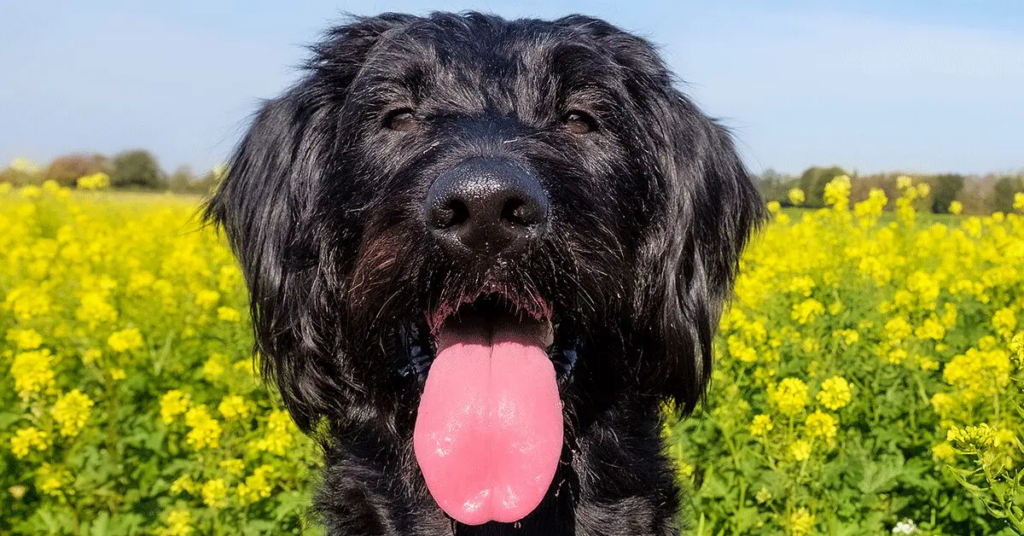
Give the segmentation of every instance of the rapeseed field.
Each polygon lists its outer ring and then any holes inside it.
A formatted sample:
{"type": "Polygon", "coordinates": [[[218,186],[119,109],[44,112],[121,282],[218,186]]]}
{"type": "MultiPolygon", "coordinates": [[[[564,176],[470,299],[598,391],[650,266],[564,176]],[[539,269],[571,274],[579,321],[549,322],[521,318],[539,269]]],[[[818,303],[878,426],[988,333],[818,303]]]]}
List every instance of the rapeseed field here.
{"type": "MultiPolygon", "coordinates": [[[[813,211],[769,207],[774,219],[746,251],[734,299],[723,316],[715,369],[705,411],[681,422],[666,408],[665,440],[688,495],[681,514],[693,534],[1024,534],[1024,193],[1015,198],[1015,213],[937,221],[917,211],[929,194],[927,184],[900,178],[900,198],[891,201],[879,190],[852,204],[849,179],[839,176],[825,190],[829,208],[813,211]]],[[[109,193],[103,176],[94,176],[73,192],[54,183],[18,188],[0,187],[0,534],[269,534],[317,532],[307,510],[319,465],[317,449],[296,428],[255,373],[244,283],[223,237],[197,222],[198,197],[109,193]]],[[[794,189],[789,200],[799,206],[805,195],[794,189]]]]}

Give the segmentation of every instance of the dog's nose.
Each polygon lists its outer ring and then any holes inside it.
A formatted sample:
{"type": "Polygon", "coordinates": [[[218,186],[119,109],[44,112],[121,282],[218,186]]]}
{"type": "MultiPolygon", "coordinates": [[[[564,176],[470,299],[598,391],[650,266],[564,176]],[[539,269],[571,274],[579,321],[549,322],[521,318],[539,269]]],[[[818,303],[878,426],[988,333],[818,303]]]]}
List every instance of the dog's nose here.
{"type": "Polygon", "coordinates": [[[521,250],[546,232],[549,218],[549,202],[543,189],[529,171],[505,159],[480,157],[468,160],[441,174],[430,187],[425,204],[425,215],[428,228],[450,249],[463,252],[467,250],[477,253],[492,254],[500,252],[521,250]]]}

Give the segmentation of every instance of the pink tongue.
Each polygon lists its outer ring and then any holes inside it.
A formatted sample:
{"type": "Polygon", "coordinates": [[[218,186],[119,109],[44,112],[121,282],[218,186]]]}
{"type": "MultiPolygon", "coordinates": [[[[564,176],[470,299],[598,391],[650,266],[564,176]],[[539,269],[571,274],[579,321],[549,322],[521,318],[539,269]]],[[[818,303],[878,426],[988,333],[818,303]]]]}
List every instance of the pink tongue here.
{"type": "Polygon", "coordinates": [[[459,326],[443,330],[438,339],[438,354],[429,371],[414,430],[414,451],[428,488],[438,505],[455,520],[468,525],[478,525],[489,521],[512,522],[520,520],[538,506],[552,482],[562,448],[563,421],[554,368],[544,350],[544,337],[540,326],[504,325],[495,326],[492,339],[480,326],[459,326]]]}

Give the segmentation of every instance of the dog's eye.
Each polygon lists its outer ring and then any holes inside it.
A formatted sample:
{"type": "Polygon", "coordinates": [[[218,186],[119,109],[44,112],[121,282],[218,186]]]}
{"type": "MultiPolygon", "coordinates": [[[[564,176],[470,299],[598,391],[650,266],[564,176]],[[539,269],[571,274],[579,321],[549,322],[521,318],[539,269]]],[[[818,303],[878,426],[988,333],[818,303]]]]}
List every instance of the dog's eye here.
{"type": "Polygon", "coordinates": [[[416,118],[412,110],[408,108],[401,108],[389,112],[386,117],[383,125],[390,130],[404,132],[412,130],[416,127],[416,118]]]}
{"type": "Polygon", "coordinates": [[[563,116],[562,122],[568,130],[574,134],[581,135],[589,133],[597,130],[597,124],[595,119],[590,115],[585,112],[577,110],[573,110],[563,116]]]}

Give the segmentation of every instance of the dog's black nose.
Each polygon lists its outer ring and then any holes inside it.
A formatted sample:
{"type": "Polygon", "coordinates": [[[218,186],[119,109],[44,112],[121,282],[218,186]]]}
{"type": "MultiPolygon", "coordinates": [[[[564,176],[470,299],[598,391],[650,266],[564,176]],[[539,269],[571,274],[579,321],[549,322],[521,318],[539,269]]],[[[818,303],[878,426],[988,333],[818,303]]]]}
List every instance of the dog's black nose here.
{"type": "Polygon", "coordinates": [[[489,254],[522,249],[547,231],[549,216],[549,203],[545,192],[529,171],[508,160],[496,158],[479,157],[468,160],[441,174],[429,189],[425,205],[426,225],[449,249],[489,254]]]}

